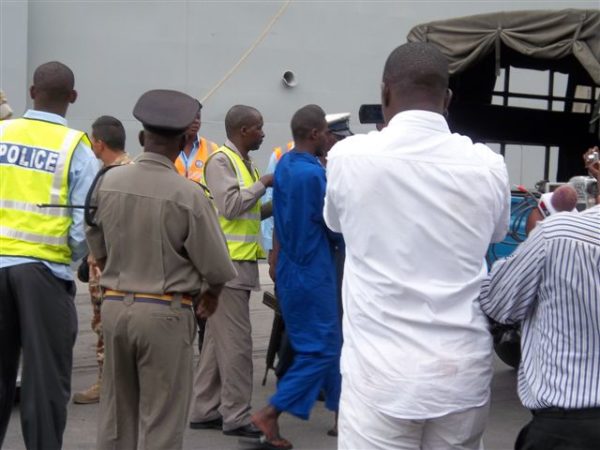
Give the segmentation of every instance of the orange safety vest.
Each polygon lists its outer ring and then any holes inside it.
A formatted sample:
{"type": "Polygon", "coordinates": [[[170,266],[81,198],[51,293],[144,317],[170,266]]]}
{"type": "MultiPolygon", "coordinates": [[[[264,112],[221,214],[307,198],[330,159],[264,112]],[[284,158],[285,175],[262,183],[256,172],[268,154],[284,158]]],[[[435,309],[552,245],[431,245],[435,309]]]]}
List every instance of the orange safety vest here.
{"type": "Polygon", "coordinates": [[[175,166],[179,174],[196,182],[204,183],[203,169],[208,158],[212,153],[218,149],[218,145],[201,137],[199,139],[197,152],[189,165],[189,170],[186,166],[184,159],[181,154],[175,161],[175,166]]]}
{"type": "MultiPolygon", "coordinates": [[[[282,157],[284,153],[281,146],[274,148],[273,153],[275,154],[276,160],[277,161],[279,161],[281,157],[282,157]]],[[[286,145],[286,152],[290,151],[294,146],[294,141],[289,141],[286,145]]]]}

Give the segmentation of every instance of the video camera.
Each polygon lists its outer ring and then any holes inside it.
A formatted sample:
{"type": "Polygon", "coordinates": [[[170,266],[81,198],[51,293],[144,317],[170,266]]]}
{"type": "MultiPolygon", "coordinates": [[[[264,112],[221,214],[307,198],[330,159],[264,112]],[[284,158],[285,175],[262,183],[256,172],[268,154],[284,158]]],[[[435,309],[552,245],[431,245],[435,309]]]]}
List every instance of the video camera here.
{"type": "Polygon", "coordinates": [[[359,109],[359,122],[362,124],[379,124],[384,123],[382,108],[380,104],[362,104],[359,109]]]}

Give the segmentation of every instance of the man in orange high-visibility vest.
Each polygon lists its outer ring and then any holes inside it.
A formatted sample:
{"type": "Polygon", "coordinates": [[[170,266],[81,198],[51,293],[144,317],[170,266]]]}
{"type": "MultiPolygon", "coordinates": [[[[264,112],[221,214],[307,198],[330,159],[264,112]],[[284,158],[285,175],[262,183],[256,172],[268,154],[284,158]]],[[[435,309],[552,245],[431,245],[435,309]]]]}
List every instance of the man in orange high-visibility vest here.
{"type": "MultiPolygon", "coordinates": [[[[204,165],[211,154],[218,149],[218,145],[200,136],[199,132],[201,125],[201,114],[199,111],[197,117],[188,128],[186,132],[186,139],[184,147],[175,162],[175,166],[179,174],[198,183],[205,185],[204,176],[204,165]]],[[[198,344],[200,351],[203,345],[205,325],[206,320],[197,318],[198,332],[198,344]]]]}
{"type": "Polygon", "coordinates": [[[204,164],[210,155],[218,148],[217,144],[202,137],[198,133],[201,126],[201,115],[200,111],[195,119],[186,132],[186,143],[175,163],[178,173],[196,182],[204,184],[203,177],[204,164]]]}

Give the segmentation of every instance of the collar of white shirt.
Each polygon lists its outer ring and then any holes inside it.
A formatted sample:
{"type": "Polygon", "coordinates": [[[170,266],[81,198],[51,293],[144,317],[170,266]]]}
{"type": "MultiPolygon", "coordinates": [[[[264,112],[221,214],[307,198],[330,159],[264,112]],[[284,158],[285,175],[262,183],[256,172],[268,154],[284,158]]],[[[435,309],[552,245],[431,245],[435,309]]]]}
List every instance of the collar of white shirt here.
{"type": "Polygon", "coordinates": [[[450,133],[450,130],[446,121],[443,115],[435,112],[422,110],[410,110],[397,113],[390,121],[387,128],[408,127],[412,129],[417,128],[439,131],[439,132],[450,133]]]}

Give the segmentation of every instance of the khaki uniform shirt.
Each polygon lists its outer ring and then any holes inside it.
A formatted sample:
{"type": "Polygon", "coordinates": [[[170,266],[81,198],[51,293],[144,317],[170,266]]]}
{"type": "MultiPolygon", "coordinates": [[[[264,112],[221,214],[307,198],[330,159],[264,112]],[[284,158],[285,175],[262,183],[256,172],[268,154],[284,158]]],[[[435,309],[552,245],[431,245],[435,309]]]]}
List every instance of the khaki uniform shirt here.
{"type": "MultiPolygon", "coordinates": [[[[88,285],[93,304],[98,304],[101,300],[100,278],[101,272],[94,257],[90,254],[89,254],[87,259],[89,268],[89,280],[88,285]]],[[[111,166],[123,165],[131,163],[131,159],[127,153],[123,152],[120,156],[115,159],[110,165],[111,166]]],[[[106,165],[102,166],[106,168],[106,165]]]]}
{"type": "MultiPolygon", "coordinates": [[[[240,189],[236,173],[228,157],[223,153],[215,153],[208,161],[205,167],[205,178],[207,186],[210,190],[219,213],[227,219],[231,220],[246,212],[256,204],[264,194],[267,188],[258,179],[251,187],[244,189],[240,189]]],[[[258,266],[256,261],[232,261],[238,273],[236,278],[226,283],[227,287],[235,289],[256,290],[260,289],[258,266]]],[[[239,151],[232,142],[226,141],[225,146],[231,149],[244,159],[239,151]]],[[[251,159],[244,160],[250,173],[254,176],[254,167],[251,159]]]]}
{"type": "Polygon", "coordinates": [[[172,162],[164,156],[152,153],[144,153],[133,163],[108,171],[99,183],[92,198],[92,204],[99,206],[96,212],[96,227],[86,227],[89,249],[96,259],[107,258],[101,280],[101,287],[129,292],[157,294],[170,293],[181,293],[195,295],[200,291],[203,280],[210,284],[226,283],[237,275],[230,260],[225,240],[213,208],[200,186],[178,175],[172,162]]]}

